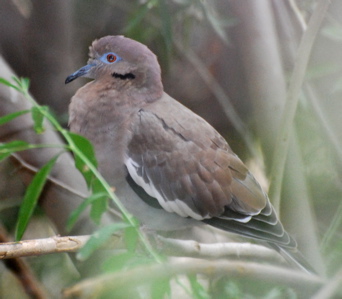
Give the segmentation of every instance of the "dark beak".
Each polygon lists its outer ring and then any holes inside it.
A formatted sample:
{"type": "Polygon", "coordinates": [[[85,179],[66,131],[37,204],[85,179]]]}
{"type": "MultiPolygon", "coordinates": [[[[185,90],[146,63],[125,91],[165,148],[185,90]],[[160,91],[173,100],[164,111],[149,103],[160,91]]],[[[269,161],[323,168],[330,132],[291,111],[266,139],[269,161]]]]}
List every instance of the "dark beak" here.
{"type": "Polygon", "coordinates": [[[65,84],[67,84],[71,82],[79,77],[86,76],[87,74],[94,65],[93,64],[89,64],[85,66],[84,66],[72,74],[67,77],[65,81],[65,84]]]}

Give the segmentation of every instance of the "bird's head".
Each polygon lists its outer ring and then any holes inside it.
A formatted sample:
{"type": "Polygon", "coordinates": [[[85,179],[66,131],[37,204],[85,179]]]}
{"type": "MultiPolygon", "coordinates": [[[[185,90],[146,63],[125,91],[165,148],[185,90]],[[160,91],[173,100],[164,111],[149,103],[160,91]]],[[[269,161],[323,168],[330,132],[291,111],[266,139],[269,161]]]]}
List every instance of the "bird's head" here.
{"type": "Polygon", "coordinates": [[[84,66],[72,74],[67,77],[65,83],[69,83],[79,77],[85,77],[97,80],[110,80],[115,81],[119,84],[127,80],[132,82],[131,86],[141,89],[146,88],[158,88],[162,90],[161,73],[159,64],[155,55],[144,45],[131,39],[120,36],[107,36],[93,42],[90,48],[88,64],[84,66]]]}

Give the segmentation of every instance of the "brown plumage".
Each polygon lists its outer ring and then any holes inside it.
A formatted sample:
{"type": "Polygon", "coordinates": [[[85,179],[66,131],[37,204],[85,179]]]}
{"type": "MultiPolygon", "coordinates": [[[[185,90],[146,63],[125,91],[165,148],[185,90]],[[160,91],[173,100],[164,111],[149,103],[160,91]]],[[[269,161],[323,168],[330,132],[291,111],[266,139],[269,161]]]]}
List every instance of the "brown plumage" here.
{"type": "Polygon", "coordinates": [[[120,36],[108,36],[92,42],[88,64],[67,78],[66,84],[81,76],[95,79],[77,91],[70,104],[70,129],[90,139],[94,145],[101,173],[116,189],[118,195],[130,211],[144,223],[154,228],[166,230],[195,224],[197,220],[225,230],[266,241],[276,248],[286,250],[298,263],[306,264],[295,256],[296,243],[283,228],[266,194],[244,164],[233,152],[221,135],[203,119],[163,92],[160,68],[155,55],[145,46],[133,40],[120,36]]]}

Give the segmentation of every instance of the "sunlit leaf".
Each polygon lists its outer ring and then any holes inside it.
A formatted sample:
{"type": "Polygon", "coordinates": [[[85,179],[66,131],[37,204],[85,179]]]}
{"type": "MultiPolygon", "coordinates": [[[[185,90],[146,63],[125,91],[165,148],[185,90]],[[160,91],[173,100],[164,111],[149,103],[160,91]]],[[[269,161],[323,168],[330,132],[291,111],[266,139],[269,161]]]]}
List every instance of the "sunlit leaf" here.
{"type": "Polygon", "coordinates": [[[114,233],[120,230],[127,228],[128,224],[127,224],[123,222],[118,222],[120,223],[114,223],[106,226],[95,232],[86,243],[78,253],[76,257],[80,260],[85,260],[90,257],[93,252],[99,248],[108,241],[108,240],[112,235],[114,233]]]}
{"type": "Polygon", "coordinates": [[[29,221],[37,204],[39,197],[41,194],[44,186],[49,174],[51,171],[58,157],[56,156],[43,166],[36,174],[32,180],[26,191],[24,198],[19,211],[18,221],[16,227],[16,240],[20,240],[22,237],[25,231],[29,221]]]}
{"type": "Polygon", "coordinates": [[[9,114],[8,114],[0,118],[0,125],[2,125],[20,116],[29,112],[31,111],[29,110],[21,110],[23,111],[19,111],[9,114]]]}

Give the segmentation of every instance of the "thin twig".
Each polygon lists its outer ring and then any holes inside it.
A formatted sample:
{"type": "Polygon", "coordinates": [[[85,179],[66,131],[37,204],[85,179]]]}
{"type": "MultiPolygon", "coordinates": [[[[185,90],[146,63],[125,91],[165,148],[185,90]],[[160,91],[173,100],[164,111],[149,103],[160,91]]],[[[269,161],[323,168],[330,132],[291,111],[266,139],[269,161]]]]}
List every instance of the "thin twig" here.
{"type": "MultiPolygon", "coordinates": [[[[341,292],[342,278],[342,268],[341,268],[332,279],[328,280],[330,281],[324,285],[311,299],[322,299],[322,298],[326,299],[331,298],[335,298],[334,295],[336,295],[339,290],[341,292]]],[[[341,297],[341,293],[340,292],[340,295],[341,297]]]]}
{"type": "MultiPolygon", "coordinates": [[[[71,187],[60,180],[57,179],[51,175],[48,175],[48,181],[61,188],[68,191],[73,194],[78,196],[82,198],[86,198],[88,195],[76,189],[71,187]]],[[[22,166],[22,167],[35,174],[40,170],[36,167],[28,163],[16,153],[11,153],[11,158],[13,159],[22,166]]]]}
{"type": "Polygon", "coordinates": [[[0,259],[5,259],[28,256],[35,256],[49,254],[53,253],[72,252],[76,252],[86,243],[90,236],[71,236],[63,237],[56,236],[48,238],[41,239],[25,240],[17,242],[0,243],[0,259]]]}
{"type": "Polygon", "coordinates": [[[197,274],[202,274],[210,278],[220,278],[224,277],[250,279],[265,282],[285,285],[302,290],[304,284],[307,291],[315,291],[324,281],[320,278],[313,275],[309,275],[299,271],[295,271],[272,266],[248,262],[241,262],[221,260],[215,261],[210,261],[187,258],[183,259],[177,258],[163,264],[143,265],[130,270],[107,274],[85,280],[69,288],[64,291],[64,297],[69,297],[74,296],[84,298],[93,298],[94,295],[99,296],[104,293],[109,291],[114,292],[120,289],[145,284],[152,281],[167,279],[182,274],[186,275],[197,274]]]}
{"type": "MultiPolygon", "coordinates": [[[[40,299],[45,299],[49,297],[43,287],[33,274],[29,266],[25,263],[23,259],[19,258],[14,258],[9,260],[4,261],[4,264],[8,270],[12,272],[16,277],[23,287],[27,295],[31,298],[40,299]]],[[[4,228],[0,225],[0,244],[4,242],[8,242],[7,235],[4,228]]]]}
{"type": "Polygon", "coordinates": [[[274,250],[261,245],[246,243],[236,243],[232,242],[218,243],[201,243],[191,240],[184,240],[165,238],[161,236],[157,236],[157,240],[161,242],[163,254],[178,256],[198,258],[232,258],[250,259],[274,262],[278,263],[285,262],[282,256],[274,250]]]}
{"type": "MultiPolygon", "coordinates": [[[[182,256],[202,258],[220,258],[224,257],[245,258],[252,258],[267,261],[282,262],[283,260],[281,256],[273,250],[265,247],[261,245],[257,245],[248,243],[236,243],[232,242],[205,244],[194,241],[165,238],[161,236],[157,236],[158,248],[161,253],[170,256],[182,256]]],[[[47,238],[28,240],[24,240],[17,242],[9,242],[0,244],[0,259],[5,259],[28,256],[35,256],[55,253],[78,252],[92,236],[88,235],[83,236],[55,236],[47,238]]],[[[109,248],[121,249],[126,248],[121,243],[122,237],[118,232],[102,247],[109,248]]]]}

